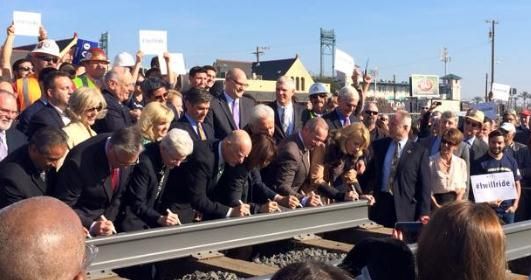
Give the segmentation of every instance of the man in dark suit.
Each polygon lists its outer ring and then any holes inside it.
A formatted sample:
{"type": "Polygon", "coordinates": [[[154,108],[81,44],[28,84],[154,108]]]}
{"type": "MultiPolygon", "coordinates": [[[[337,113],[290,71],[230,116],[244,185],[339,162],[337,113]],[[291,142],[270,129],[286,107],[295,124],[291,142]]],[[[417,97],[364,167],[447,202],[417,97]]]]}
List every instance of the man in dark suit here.
{"type": "Polygon", "coordinates": [[[82,222],[92,235],[110,235],[116,232],[113,222],[118,214],[123,191],[127,184],[131,166],[137,164],[142,147],[140,133],[134,128],[130,127],[117,130],[112,135],[106,134],[100,134],[80,144],[70,151],[59,172],[58,179],[54,195],[73,208],[75,212],[79,215],[82,222]]]}
{"type": "Polygon", "coordinates": [[[273,137],[277,143],[290,135],[299,131],[303,127],[302,116],[306,106],[293,102],[293,97],[295,93],[295,85],[292,79],[286,76],[281,76],[276,83],[276,98],[274,102],[270,104],[275,113],[275,129],[273,137]]]}
{"type": "Polygon", "coordinates": [[[242,164],[251,151],[252,145],[249,135],[243,130],[232,131],[224,140],[211,144],[201,141],[194,143],[194,152],[182,166],[170,172],[168,184],[172,186],[163,194],[163,206],[168,208],[174,213],[178,213],[183,223],[190,223],[193,218],[193,209],[203,214],[203,220],[250,215],[249,205],[235,201],[229,201],[228,197],[233,197],[233,192],[239,192],[246,182],[247,172],[242,164]],[[219,191],[225,189],[224,194],[219,191]],[[222,199],[226,204],[222,203],[222,199]]]}
{"type": "Polygon", "coordinates": [[[205,141],[214,139],[214,131],[211,125],[205,122],[205,119],[208,113],[210,106],[210,102],[212,97],[208,91],[209,90],[193,88],[188,92],[190,93],[185,100],[185,104],[186,112],[176,123],[172,123],[172,128],[179,128],[188,132],[194,141],[205,141]]]}
{"type": "Polygon", "coordinates": [[[225,88],[224,93],[216,97],[211,100],[210,109],[205,122],[210,124],[214,129],[216,139],[222,139],[229,135],[231,131],[241,129],[247,125],[250,117],[252,108],[255,106],[256,102],[251,98],[244,95],[245,89],[248,85],[246,75],[244,71],[238,68],[233,68],[226,73],[225,84],[225,88]]]}
{"type": "Polygon", "coordinates": [[[179,219],[176,214],[167,209],[161,208],[161,197],[164,192],[170,170],[179,166],[193,150],[193,141],[186,131],[179,129],[171,129],[161,141],[147,144],[139,159],[139,163],[133,168],[127,189],[123,197],[124,210],[118,222],[119,230],[127,231],[147,229],[155,227],[176,225],[180,223],[179,219]]]}
{"type": "Polygon", "coordinates": [[[338,106],[332,111],[324,115],[323,117],[326,121],[328,123],[329,129],[338,129],[350,125],[351,123],[359,121],[359,115],[363,107],[364,99],[360,95],[356,89],[350,86],[346,86],[341,88],[338,95],[338,106]]]}
{"type": "Polygon", "coordinates": [[[316,206],[321,203],[320,199],[316,196],[312,194],[304,194],[303,189],[308,183],[310,167],[310,151],[319,145],[324,145],[328,134],[328,126],[322,118],[317,117],[308,121],[300,132],[293,134],[285,139],[279,146],[278,150],[278,154],[266,172],[267,173],[264,177],[268,186],[269,186],[279,194],[284,196],[291,195],[295,196],[301,201],[304,206],[316,206]]]}
{"type": "Polygon", "coordinates": [[[469,146],[470,162],[474,162],[480,158],[488,152],[488,145],[483,141],[476,136],[481,132],[481,131],[484,120],[484,112],[474,109],[468,111],[465,117],[464,126],[464,140],[463,142],[469,146]]]}
{"type": "Polygon", "coordinates": [[[27,137],[15,128],[13,124],[18,114],[18,111],[16,102],[16,98],[13,93],[6,91],[0,90],[0,162],[8,155],[18,148],[26,143],[27,137]]]}
{"type": "Polygon", "coordinates": [[[56,71],[47,75],[43,82],[43,93],[46,94],[47,100],[47,104],[41,109],[33,115],[29,123],[26,134],[30,137],[38,130],[46,126],[50,126],[58,128],[62,128],[70,122],[70,119],[66,116],[65,111],[68,105],[69,99],[73,92],[73,84],[68,74],[60,71],[56,71]]]}
{"type": "Polygon", "coordinates": [[[132,121],[130,115],[129,110],[123,103],[128,100],[130,95],[134,89],[134,84],[130,72],[123,67],[115,67],[105,75],[105,87],[102,92],[107,104],[107,112],[105,118],[95,121],[94,130],[98,133],[104,133],[113,132],[119,129],[127,127],[132,125],[132,121]]]}
{"type": "Polygon", "coordinates": [[[423,146],[408,139],[408,135],[411,128],[411,117],[407,111],[399,111],[390,119],[390,136],[373,142],[373,157],[368,166],[367,171],[371,175],[376,203],[369,210],[369,218],[374,221],[387,227],[394,227],[395,222],[413,221],[420,220],[425,223],[429,219],[431,198],[431,191],[429,183],[428,153],[423,146]]]}
{"type": "Polygon", "coordinates": [[[48,127],[37,131],[31,139],[29,144],[21,147],[4,159],[0,164],[0,208],[4,207],[18,201],[31,197],[45,195],[49,195],[53,186],[58,164],[65,154],[67,150],[67,136],[63,131],[57,128],[48,127]]]}

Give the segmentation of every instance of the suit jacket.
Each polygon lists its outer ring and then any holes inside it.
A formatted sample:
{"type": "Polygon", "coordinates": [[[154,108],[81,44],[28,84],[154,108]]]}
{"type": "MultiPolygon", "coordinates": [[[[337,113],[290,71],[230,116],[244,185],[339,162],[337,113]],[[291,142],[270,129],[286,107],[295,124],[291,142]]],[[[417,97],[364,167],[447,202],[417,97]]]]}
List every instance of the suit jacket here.
{"type": "Polygon", "coordinates": [[[98,133],[104,133],[113,132],[119,129],[130,126],[133,124],[130,116],[128,107],[120,103],[117,98],[112,95],[108,90],[104,89],[102,92],[105,100],[107,104],[107,112],[105,118],[97,120],[94,125],[94,130],[98,133]]]}
{"type": "Polygon", "coordinates": [[[12,127],[6,131],[6,139],[8,150],[8,154],[10,154],[19,148],[27,143],[27,139],[26,135],[25,135],[17,129],[16,130],[15,125],[12,125],[12,127]]]}
{"type": "MultiPolygon", "coordinates": [[[[275,111],[275,128],[273,138],[275,139],[276,143],[280,143],[283,139],[289,136],[283,131],[282,126],[281,120],[278,111],[278,106],[276,102],[273,102],[268,105],[275,111]]],[[[305,110],[305,106],[297,103],[293,103],[293,124],[294,122],[293,129],[292,134],[293,134],[301,130],[303,126],[303,122],[302,118],[304,110],[305,110]]]]}
{"type": "Polygon", "coordinates": [[[57,128],[62,129],[65,125],[58,111],[49,103],[47,105],[34,114],[29,123],[26,134],[30,138],[37,131],[42,128],[48,126],[57,128]]]}
{"type": "MultiPolygon", "coordinates": [[[[431,203],[431,190],[429,182],[428,151],[421,145],[410,140],[408,140],[402,151],[397,167],[395,183],[392,188],[394,204],[394,211],[397,221],[414,221],[425,215],[429,215],[431,203]]],[[[393,226],[395,221],[390,224],[383,221],[389,221],[389,214],[382,210],[388,205],[384,205],[378,199],[383,181],[384,162],[387,151],[391,143],[392,139],[388,137],[373,142],[373,157],[368,166],[367,171],[372,179],[371,185],[375,188],[376,200],[376,204],[370,208],[369,214],[369,218],[374,221],[389,226],[393,226]]]]}
{"type": "Polygon", "coordinates": [[[79,216],[84,226],[88,229],[102,214],[109,220],[114,221],[118,215],[122,194],[126,186],[130,171],[130,167],[120,167],[119,185],[113,193],[111,182],[111,172],[105,151],[105,147],[110,134],[100,134],[76,146],[70,151],[61,168],[58,175],[58,182],[54,191],[54,196],[61,200],[71,207],[79,216]]]}
{"type": "Polygon", "coordinates": [[[281,195],[294,195],[302,199],[302,195],[298,192],[308,178],[310,168],[309,155],[298,133],[288,136],[279,146],[277,156],[268,168],[264,177],[268,186],[281,195]]]}
{"type": "MultiPolygon", "coordinates": [[[[338,129],[342,128],[343,127],[336,108],[332,111],[323,115],[323,118],[327,123],[329,127],[329,130],[338,129]]],[[[353,112],[349,117],[350,121],[351,124],[358,121],[358,119],[353,112]]]]}
{"type": "Polygon", "coordinates": [[[96,132],[91,129],[93,128],[87,127],[80,121],[79,122],[75,121],[77,122],[72,122],[63,128],[63,131],[67,134],[68,138],[67,144],[68,144],[69,149],[71,149],[77,145],[96,135],[96,132]]]}
{"type": "Polygon", "coordinates": [[[237,127],[234,121],[230,109],[224,94],[222,94],[211,99],[210,109],[205,121],[213,127],[214,131],[214,135],[216,139],[223,139],[234,130],[239,129],[237,128],[243,129],[247,124],[249,122],[252,110],[256,103],[253,99],[244,95],[239,101],[240,117],[240,123],[237,127]]]}
{"type": "Polygon", "coordinates": [[[27,131],[30,121],[34,114],[46,106],[47,102],[48,101],[45,101],[41,98],[32,104],[22,111],[18,117],[18,122],[16,126],[16,128],[20,131],[25,134],[27,134],[27,131]]]}
{"type": "Polygon", "coordinates": [[[476,161],[482,157],[482,156],[488,152],[488,144],[483,141],[477,137],[475,137],[475,138],[472,145],[469,150],[470,155],[469,158],[470,162],[472,163],[476,161]]]}
{"type": "MultiPolygon", "coordinates": [[[[172,122],[171,128],[177,128],[182,129],[188,132],[193,141],[199,141],[201,140],[198,134],[184,114],[183,115],[177,122],[173,123],[172,122]]],[[[214,131],[211,125],[211,124],[205,122],[202,124],[207,140],[211,140],[215,139],[214,136],[214,131]]]]}
{"type": "Polygon", "coordinates": [[[247,177],[247,173],[242,168],[243,166],[232,167],[225,163],[223,170],[219,171],[218,168],[220,160],[218,149],[221,142],[212,143],[197,141],[194,144],[194,150],[185,163],[178,168],[173,169],[170,173],[168,181],[168,188],[163,197],[163,203],[164,207],[170,208],[174,213],[178,213],[184,223],[190,223],[193,217],[192,208],[202,213],[204,220],[225,218],[231,206],[235,206],[233,197],[238,197],[238,194],[233,194],[234,191],[242,192],[247,177]],[[218,171],[222,173],[221,178],[216,182],[218,171]]]}
{"type": "Polygon", "coordinates": [[[120,229],[124,231],[141,230],[160,226],[157,221],[161,215],[166,215],[165,209],[160,209],[161,198],[164,191],[169,173],[169,168],[165,167],[161,157],[159,143],[150,143],[145,145],[145,150],[140,156],[139,163],[134,167],[122,201],[122,210],[118,219],[118,225],[120,229]]]}
{"type": "Polygon", "coordinates": [[[46,182],[41,179],[40,175],[41,171],[36,168],[29,156],[28,149],[28,145],[24,145],[4,159],[0,165],[0,209],[18,201],[28,198],[36,196],[48,195],[52,186],[53,186],[55,175],[56,175],[54,170],[46,171],[46,182]]]}

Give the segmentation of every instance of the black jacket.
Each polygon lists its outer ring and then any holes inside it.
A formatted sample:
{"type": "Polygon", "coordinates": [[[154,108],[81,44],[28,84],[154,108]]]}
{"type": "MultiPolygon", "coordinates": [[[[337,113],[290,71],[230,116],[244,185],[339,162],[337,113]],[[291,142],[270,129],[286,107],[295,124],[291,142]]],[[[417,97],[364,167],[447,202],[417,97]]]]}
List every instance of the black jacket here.
{"type": "Polygon", "coordinates": [[[112,95],[108,90],[104,89],[102,92],[105,100],[107,104],[107,112],[105,118],[97,120],[96,121],[93,128],[99,134],[104,133],[113,132],[119,129],[130,126],[133,124],[130,116],[128,107],[120,103],[117,98],[112,95]]]}

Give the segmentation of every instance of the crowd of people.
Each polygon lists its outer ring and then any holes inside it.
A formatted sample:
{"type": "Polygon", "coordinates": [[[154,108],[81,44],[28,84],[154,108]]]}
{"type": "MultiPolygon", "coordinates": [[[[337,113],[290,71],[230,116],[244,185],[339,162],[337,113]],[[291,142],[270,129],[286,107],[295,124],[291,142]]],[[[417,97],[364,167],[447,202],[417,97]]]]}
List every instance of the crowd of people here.
{"type": "MultiPolygon", "coordinates": [[[[530,111],[506,111],[500,121],[487,118],[480,110],[470,109],[462,119],[454,111],[438,112],[435,105],[424,108],[417,121],[405,109],[389,114],[380,113],[376,102],[368,100],[366,93],[372,77],[355,70],[352,83],[331,94],[321,82],[310,86],[308,105],[296,101],[294,80],[283,75],[276,80],[275,101],[261,104],[245,92],[248,85],[246,73],[238,68],[230,69],[222,81],[212,66],[197,66],[190,69],[187,81],[172,74],[162,75],[157,60],[152,60],[150,69],[141,72],[143,54],[119,53],[112,64],[102,49],[92,48],[79,65],[72,65],[71,49],[77,38],[63,50],[41,30],[39,42],[26,58],[10,63],[15,28],[10,25],[2,50],[0,95],[0,209],[34,197],[51,196],[65,203],[76,213],[87,237],[112,235],[117,233],[225,218],[277,212],[304,207],[316,207],[342,201],[366,200],[369,205],[369,219],[387,227],[394,227],[396,222],[417,221],[431,225],[447,205],[467,205],[464,201],[475,201],[469,176],[507,171],[513,173],[517,195],[515,199],[489,202],[481,207],[500,219],[495,225],[485,219],[491,215],[486,213],[468,221],[499,229],[499,225],[530,219],[531,159],[529,129],[530,111]]],[[[422,267],[418,267],[423,279],[437,279],[422,267]]],[[[451,230],[446,222],[438,224],[434,232],[451,230]]],[[[447,260],[462,266],[464,260],[447,260]]],[[[164,62],[170,67],[170,57],[166,55],[164,62]]]]}

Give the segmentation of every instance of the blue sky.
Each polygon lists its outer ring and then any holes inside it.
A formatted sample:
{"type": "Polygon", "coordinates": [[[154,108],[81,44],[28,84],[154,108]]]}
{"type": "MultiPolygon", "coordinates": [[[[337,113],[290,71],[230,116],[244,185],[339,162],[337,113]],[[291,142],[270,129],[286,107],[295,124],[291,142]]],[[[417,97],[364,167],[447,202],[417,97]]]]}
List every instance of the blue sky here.
{"type": "MultiPolygon", "coordinates": [[[[496,56],[495,81],[513,86],[521,90],[531,90],[530,68],[531,64],[531,15],[531,1],[379,1],[279,1],[275,0],[263,1],[96,1],[14,1],[0,0],[0,23],[3,29],[9,25],[14,10],[40,12],[51,39],[61,39],[70,37],[77,31],[81,39],[98,40],[100,34],[106,31],[110,32],[110,57],[121,51],[135,52],[138,48],[138,29],[168,30],[169,51],[184,53],[187,66],[210,64],[217,58],[252,61],[255,57],[251,54],[257,46],[269,46],[262,60],[289,58],[299,54],[305,66],[313,73],[319,73],[319,28],[334,29],[336,36],[336,46],[352,55],[358,64],[363,65],[370,58],[369,68],[378,67],[380,79],[391,80],[394,73],[398,80],[406,80],[411,73],[434,74],[443,75],[443,65],[439,59],[441,48],[446,47],[452,60],[448,66],[449,72],[463,77],[462,88],[464,99],[484,95],[485,73],[490,72],[490,43],[488,37],[489,27],[485,19],[495,19],[500,22],[496,27],[496,56]]],[[[29,37],[16,37],[15,45],[31,43],[36,39],[29,37]]]]}

